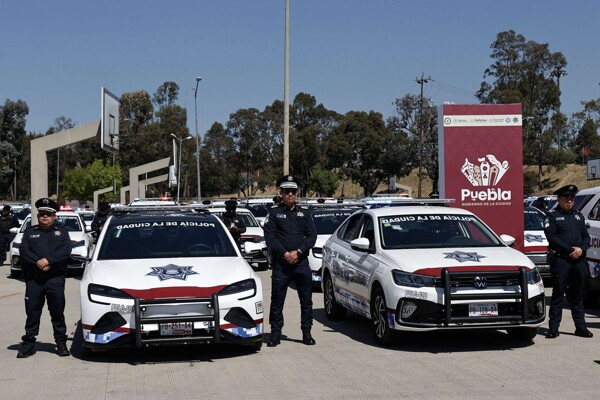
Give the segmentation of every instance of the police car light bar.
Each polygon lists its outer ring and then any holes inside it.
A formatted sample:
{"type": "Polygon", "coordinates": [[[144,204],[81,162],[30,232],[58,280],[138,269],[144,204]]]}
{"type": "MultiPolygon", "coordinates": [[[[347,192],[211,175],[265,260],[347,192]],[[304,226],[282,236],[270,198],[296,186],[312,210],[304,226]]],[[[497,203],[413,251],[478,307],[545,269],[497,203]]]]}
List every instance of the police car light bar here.
{"type": "Polygon", "coordinates": [[[402,206],[431,205],[446,206],[451,203],[455,202],[455,199],[437,199],[415,198],[400,198],[396,199],[374,198],[360,200],[368,207],[371,208],[389,206],[402,206]]]}

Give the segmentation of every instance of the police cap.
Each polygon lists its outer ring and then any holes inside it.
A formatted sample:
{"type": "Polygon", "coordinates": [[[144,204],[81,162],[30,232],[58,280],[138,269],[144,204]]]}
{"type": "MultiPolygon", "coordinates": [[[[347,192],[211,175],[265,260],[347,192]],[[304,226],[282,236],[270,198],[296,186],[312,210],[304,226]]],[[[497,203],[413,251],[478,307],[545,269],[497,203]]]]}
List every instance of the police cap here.
{"type": "Polygon", "coordinates": [[[3,207],[3,211],[9,211],[11,210],[11,206],[9,205],[4,205],[3,207]]]}
{"type": "Polygon", "coordinates": [[[553,192],[553,194],[559,196],[557,197],[570,196],[574,196],[578,191],[578,190],[577,186],[573,185],[567,185],[565,186],[560,188],[553,192]]]}
{"type": "Polygon", "coordinates": [[[37,208],[38,212],[41,211],[46,211],[55,213],[56,212],[60,210],[60,207],[56,202],[49,198],[45,197],[40,199],[35,202],[35,207],[37,208]]]}
{"type": "Polygon", "coordinates": [[[272,199],[274,203],[277,202],[275,203],[280,203],[284,200],[283,199],[280,195],[277,195],[272,198],[274,199],[272,199]]]}
{"type": "Polygon", "coordinates": [[[291,175],[287,175],[280,178],[277,182],[277,186],[282,189],[298,189],[299,183],[298,179],[296,178],[291,175]]]}
{"type": "Polygon", "coordinates": [[[229,200],[225,201],[225,209],[228,211],[235,211],[237,206],[237,201],[233,200],[229,200]]]}

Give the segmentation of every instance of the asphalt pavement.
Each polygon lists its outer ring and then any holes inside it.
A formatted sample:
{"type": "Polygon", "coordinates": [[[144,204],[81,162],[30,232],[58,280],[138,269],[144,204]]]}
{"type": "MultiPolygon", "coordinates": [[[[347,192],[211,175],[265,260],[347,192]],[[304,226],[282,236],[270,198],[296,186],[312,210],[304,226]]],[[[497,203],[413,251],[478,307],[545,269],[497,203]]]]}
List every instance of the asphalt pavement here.
{"type": "MultiPolygon", "coordinates": [[[[100,354],[89,360],[82,358],[79,349],[81,335],[79,327],[79,278],[69,276],[66,289],[67,303],[66,311],[71,357],[58,357],[55,352],[49,315],[44,310],[36,354],[28,359],[16,359],[25,320],[23,299],[24,282],[9,278],[9,265],[0,266],[0,312],[3,322],[0,327],[0,397],[4,399],[186,399],[433,399],[539,399],[598,398],[600,367],[600,310],[586,310],[589,327],[596,337],[588,339],[573,336],[574,327],[569,310],[565,308],[560,338],[552,340],[544,338],[547,321],[532,344],[511,341],[504,331],[466,331],[402,334],[397,345],[387,348],[378,346],[373,338],[370,322],[352,313],[342,322],[329,322],[324,315],[322,293],[314,293],[314,320],[313,335],[317,342],[316,346],[305,346],[301,341],[299,302],[295,291],[290,288],[284,311],[285,323],[282,344],[274,349],[264,346],[259,352],[229,344],[125,350],[100,354]]],[[[268,337],[268,313],[270,294],[270,271],[261,271],[265,302],[266,341],[268,337]]]]}

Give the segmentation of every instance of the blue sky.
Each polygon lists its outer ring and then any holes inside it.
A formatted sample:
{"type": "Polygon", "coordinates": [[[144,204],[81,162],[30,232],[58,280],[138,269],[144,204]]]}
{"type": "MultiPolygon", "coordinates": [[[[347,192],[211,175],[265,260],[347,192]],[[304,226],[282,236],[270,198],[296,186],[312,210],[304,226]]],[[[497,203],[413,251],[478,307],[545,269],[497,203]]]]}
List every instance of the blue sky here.
{"type": "MultiPolygon", "coordinates": [[[[24,100],[30,107],[26,131],[45,132],[61,114],[71,119],[78,125],[100,120],[100,88],[104,87],[117,95],[142,89],[151,94],[165,81],[175,81],[180,87],[179,104],[187,108],[189,132],[194,133],[194,89],[196,76],[202,76],[198,94],[198,124],[201,135],[216,121],[225,124],[230,114],[241,108],[255,107],[261,110],[276,99],[283,99],[285,0],[157,1],[24,0],[4,2],[0,15],[0,104],[7,100],[24,100]]],[[[437,104],[447,101],[457,103],[478,103],[473,95],[479,87],[485,69],[491,65],[490,46],[499,32],[513,29],[529,40],[549,44],[550,50],[563,52],[567,60],[567,76],[561,79],[562,109],[567,115],[581,109],[580,101],[600,98],[600,2],[587,0],[501,1],[301,0],[290,0],[290,99],[300,92],[309,93],[327,108],[343,113],[353,110],[381,112],[385,117],[393,114],[393,100],[409,93],[419,94],[419,86],[414,80],[423,73],[432,78],[423,92],[437,104]]]]}

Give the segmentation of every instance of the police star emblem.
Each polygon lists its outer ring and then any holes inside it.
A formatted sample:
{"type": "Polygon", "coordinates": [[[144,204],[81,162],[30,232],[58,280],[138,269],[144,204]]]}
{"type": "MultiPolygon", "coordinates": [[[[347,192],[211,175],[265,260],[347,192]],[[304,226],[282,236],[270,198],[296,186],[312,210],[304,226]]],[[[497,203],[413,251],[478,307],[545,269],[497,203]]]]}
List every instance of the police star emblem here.
{"type": "Polygon", "coordinates": [[[524,239],[527,242],[537,242],[541,243],[543,242],[543,238],[542,235],[529,234],[525,234],[524,239]]]}
{"type": "Polygon", "coordinates": [[[54,234],[56,236],[61,236],[61,232],[59,231],[55,231],[54,234]]]}
{"type": "Polygon", "coordinates": [[[479,255],[479,254],[475,252],[470,252],[456,251],[452,253],[443,253],[446,255],[445,259],[453,259],[461,263],[464,262],[470,261],[474,261],[479,262],[481,258],[485,258],[485,256],[479,255]]]}
{"type": "Polygon", "coordinates": [[[199,274],[192,270],[192,266],[178,266],[173,264],[169,264],[161,267],[151,267],[152,271],[145,276],[154,276],[158,277],[160,281],[171,279],[177,279],[185,281],[189,275],[199,274]]]}

